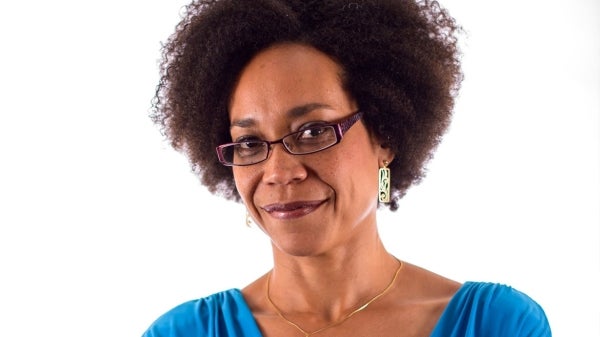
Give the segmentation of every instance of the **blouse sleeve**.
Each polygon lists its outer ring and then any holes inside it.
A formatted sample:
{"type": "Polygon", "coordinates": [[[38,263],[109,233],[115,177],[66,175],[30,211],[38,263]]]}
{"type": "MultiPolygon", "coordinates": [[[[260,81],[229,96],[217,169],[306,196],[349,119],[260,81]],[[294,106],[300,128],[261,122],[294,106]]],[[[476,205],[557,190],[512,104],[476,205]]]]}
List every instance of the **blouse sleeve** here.
{"type": "Polygon", "coordinates": [[[496,336],[516,336],[539,337],[547,337],[551,336],[550,326],[544,311],[541,306],[527,295],[511,287],[503,285],[487,285],[487,289],[482,291],[487,294],[487,304],[489,308],[483,318],[486,323],[484,327],[488,332],[483,335],[496,336]]]}
{"type": "Polygon", "coordinates": [[[238,289],[226,290],[204,298],[183,303],[170,310],[157,319],[144,333],[141,337],[262,337],[254,318],[241,293],[238,289]]]}
{"type": "Polygon", "coordinates": [[[474,282],[467,282],[460,289],[447,306],[431,337],[482,337],[551,337],[550,326],[544,311],[541,306],[527,295],[509,286],[494,283],[474,282]]]}

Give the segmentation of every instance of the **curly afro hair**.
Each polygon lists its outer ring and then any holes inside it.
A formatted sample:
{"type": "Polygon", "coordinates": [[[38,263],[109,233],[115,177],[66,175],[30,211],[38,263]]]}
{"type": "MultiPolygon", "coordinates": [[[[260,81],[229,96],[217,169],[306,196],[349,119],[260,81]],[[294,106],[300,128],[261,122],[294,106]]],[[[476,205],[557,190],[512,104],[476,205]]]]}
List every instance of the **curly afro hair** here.
{"type": "Polygon", "coordinates": [[[457,38],[460,27],[436,1],[400,0],[206,0],[192,2],[185,9],[182,20],[162,48],[161,77],[154,100],[151,116],[174,147],[188,156],[193,170],[212,193],[240,202],[231,169],[218,163],[214,148],[230,141],[228,107],[231,91],[242,69],[259,51],[278,43],[292,42],[310,45],[336,60],[344,71],[343,85],[364,113],[363,121],[368,129],[395,153],[395,159],[390,165],[392,180],[392,202],[388,204],[391,210],[397,210],[399,200],[411,185],[420,182],[425,173],[425,166],[449,125],[456,95],[462,79],[457,38]]]}

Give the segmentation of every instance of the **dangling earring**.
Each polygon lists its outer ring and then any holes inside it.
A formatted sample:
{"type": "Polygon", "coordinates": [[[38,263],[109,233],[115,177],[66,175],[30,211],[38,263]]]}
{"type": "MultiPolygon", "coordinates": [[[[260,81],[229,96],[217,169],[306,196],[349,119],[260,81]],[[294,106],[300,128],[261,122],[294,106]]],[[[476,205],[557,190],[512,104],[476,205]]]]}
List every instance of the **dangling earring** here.
{"type": "Polygon", "coordinates": [[[389,162],[384,160],[383,163],[383,167],[379,169],[379,202],[387,203],[390,202],[390,169],[388,168],[389,162]]]}
{"type": "Polygon", "coordinates": [[[251,227],[252,223],[252,219],[249,213],[250,212],[246,212],[246,216],[245,223],[247,227],[251,227]]]}

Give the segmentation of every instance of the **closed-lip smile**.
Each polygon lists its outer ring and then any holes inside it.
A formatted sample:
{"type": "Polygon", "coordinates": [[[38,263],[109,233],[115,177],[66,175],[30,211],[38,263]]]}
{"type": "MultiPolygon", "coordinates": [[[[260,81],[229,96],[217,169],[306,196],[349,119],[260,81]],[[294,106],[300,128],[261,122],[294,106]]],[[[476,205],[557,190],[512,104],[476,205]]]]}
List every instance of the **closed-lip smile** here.
{"type": "Polygon", "coordinates": [[[285,203],[275,203],[263,206],[262,209],[270,215],[275,218],[285,220],[298,218],[308,214],[315,210],[325,202],[324,200],[320,200],[316,201],[301,201],[285,203]]]}

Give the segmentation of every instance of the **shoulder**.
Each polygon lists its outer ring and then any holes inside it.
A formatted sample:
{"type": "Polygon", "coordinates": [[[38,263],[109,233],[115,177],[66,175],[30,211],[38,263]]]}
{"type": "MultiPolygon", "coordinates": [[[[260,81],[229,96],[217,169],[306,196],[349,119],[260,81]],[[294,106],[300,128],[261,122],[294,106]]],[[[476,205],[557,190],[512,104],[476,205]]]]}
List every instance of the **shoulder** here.
{"type": "Polygon", "coordinates": [[[544,311],[541,306],[526,294],[507,285],[485,282],[466,282],[458,291],[449,303],[440,320],[438,327],[444,331],[455,330],[475,332],[470,336],[551,336],[550,328],[544,311]]]}
{"type": "Polygon", "coordinates": [[[231,289],[225,291],[219,292],[206,297],[185,302],[178,305],[169,310],[154,321],[143,335],[143,337],[194,337],[218,335],[218,331],[219,327],[227,328],[228,326],[235,325],[253,324],[250,311],[248,310],[241,293],[238,289],[231,289]]]}

